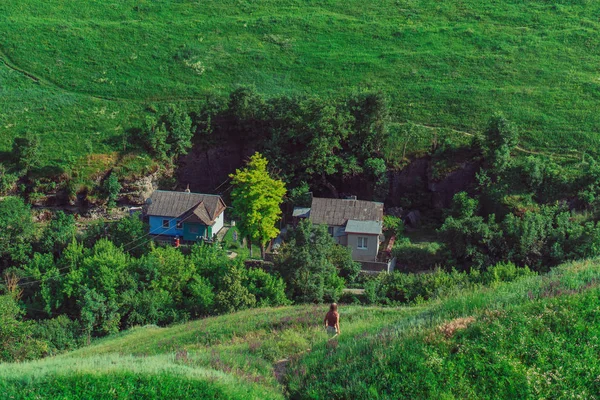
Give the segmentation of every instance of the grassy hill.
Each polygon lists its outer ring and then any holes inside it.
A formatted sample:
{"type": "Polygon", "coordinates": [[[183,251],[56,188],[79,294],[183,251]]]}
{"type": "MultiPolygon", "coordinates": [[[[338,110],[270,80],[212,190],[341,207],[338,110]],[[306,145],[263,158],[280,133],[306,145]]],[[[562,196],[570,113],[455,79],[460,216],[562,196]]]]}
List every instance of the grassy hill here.
{"type": "Polygon", "coordinates": [[[195,321],[167,328],[141,327],[98,341],[87,347],[49,359],[19,364],[0,364],[0,390],[10,398],[149,398],[154,397],[185,398],[354,398],[560,398],[578,396],[588,398],[600,395],[598,351],[600,344],[599,282],[600,259],[564,265],[549,274],[475,290],[461,290],[428,303],[400,308],[345,306],[341,308],[342,335],[328,342],[321,326],[323,306],[302,306],[253,310],[195,321]]]}
{"type": "Polygon", "coordinates": [[[61,165],[93,153],[109,153],[122,149],[123,133],[142,119],[148,102],[193,101],[208,92],[225,94],[240,85],[255,85],[259,92],[269,95],[288,93],[340,93],[360,86],[382,89],[392,100],[395,119],[474,132],[480,130],[493,111],[502,111],[522,128],[524,145],[531,149],[588,149],[597,147],[600,116],[596,111],[600,94],[598,18],[600,4],[581,0],[550,2],[540,0],[488,2],[469,0],[458,2],[384,0],[368,3],[358,0],[315,2],[303,0],[217,1],[164,1],[126,0],[117,2],[91,1],[26,0],[0,3],[0,151],[9,150],[12,138],[28,130],[43,134],[44,158],[49,165],[61,165]]]}

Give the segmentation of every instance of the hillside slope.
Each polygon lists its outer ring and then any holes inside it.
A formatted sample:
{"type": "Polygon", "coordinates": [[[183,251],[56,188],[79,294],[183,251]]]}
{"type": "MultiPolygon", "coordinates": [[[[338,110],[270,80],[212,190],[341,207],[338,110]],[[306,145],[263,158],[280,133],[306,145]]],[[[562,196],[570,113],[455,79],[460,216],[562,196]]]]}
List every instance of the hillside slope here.
{"type": "Polygon", "coordinates": [[[121,149],[123,132],[142,119],[145,103],[196,100],[208,92],[226,94],[239,85],[255,85],[259,92],[269,95],[288,93],[340,93],[360,86],[381,89],[389,96],[394,107],[394,119],[478,132],[494,111],[502,111],[524,131],[524,143],[529,149],[588,149],[596,147],[600,115],[595,111],[600,95],[598,37],[600,6],[596,1],[563,1],[558,4],[540,0],[488,2],[469,0],[458,2],[387,0],[367,3],[358,0],[317,2],[303,0],[217,1],[90,1],[24,0],[0,3],[0,81],[2,89],[0,104],[0,151],[9,149],[11,139],[27,129],[44,134],[45,158],[55,160],[82,155],[91,147],[95,153],[121,149]]]}
{"type": "Polygon", "coordinates": [[[342,306],[342,335],[328,342],[321,326],[322,306],[303,306],[253,310],[196,321],[168,328],[141,327],[96,342],[91,346],[56,357],[28,363],[0,365],[0,390],[15,399],[47,397],[58,398],[253,398],[260,399],[275,398],[543,398],[576,395],[588,398],[600,395],[599,375],[600,317],[599,299],[600,259],[558,267],[550,274],[472,291],[457,289],[455,294],[422,305],[398,308],[342,306]]]}

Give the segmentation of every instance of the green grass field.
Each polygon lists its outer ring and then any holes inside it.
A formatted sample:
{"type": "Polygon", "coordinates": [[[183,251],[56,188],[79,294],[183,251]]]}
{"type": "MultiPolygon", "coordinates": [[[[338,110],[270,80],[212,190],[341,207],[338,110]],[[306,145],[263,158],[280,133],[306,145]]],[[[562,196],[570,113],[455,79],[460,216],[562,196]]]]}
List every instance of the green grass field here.
{"type": "Polygon", "coordinates": [[[253,310],[199,320],[167,328],[149,326],[136,328],[95,342],[90,346],[52,358],[18,364],[0,364],[0,389],[8,398],[21,399],[46,398],[229,398],[233,399],[320,398],[387,399],[410,398],[564,398],[578,395],[585,399],[600,395],[598,350],[600,343],[600,316],[599,299],[600,259],[559,266],[552,273],[475,290],[458,289],[453,293],[424,304],[398,308],[341,306],[341,336],[328,342],[320,321],[326,307],[312,305],[253,310]]]}
{"type": "Polygon", "coordinates": [[[0,4],[0,103],[0,151],[9,150],[12,138],[28,130],[43,134],[44,158],[49,165],[75,161],[89,152],[106,153],[122,149],[123,132],[139,123],[149,102],[192,101],[209,92],[225,94],[240,85],[253,85],[262,93],[271,96],[286,93],[342,93],[361,86],[380,89],[389,95],[394,108],[394,119],[473,132],[479,131],[493,112],[502,111],[522,129],[524,147],[545,151],[586,150],[597,148],[600,117],[596,109],[600,95],[599,47],[600,3],[582,0],[551,2],[540,0],[489,2],[466,0],[458,2],[383,0],[375,2],[330,0],[319,2],[296,0],[150,1],[146,0],[100,1],[25,0],[0,4]]]}

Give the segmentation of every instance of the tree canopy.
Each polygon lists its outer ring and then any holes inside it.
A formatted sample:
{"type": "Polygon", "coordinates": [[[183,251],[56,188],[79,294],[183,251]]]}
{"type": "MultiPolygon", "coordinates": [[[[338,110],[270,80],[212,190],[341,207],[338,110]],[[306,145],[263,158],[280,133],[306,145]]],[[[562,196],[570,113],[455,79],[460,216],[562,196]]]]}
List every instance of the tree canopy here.
{"type": "Polygon", "coordinates": [[[285,185],[283,181],[271,177],[267,169],[268,160],[259,153],[255,153],[248,162],[245,168],[236,170],[235,174],[230,175],[233,184],[232,199],[233,213],[239,220],[238,227],[242,235],[251,243],[259,243],[263,258],[266,243],[278,235],[279,230],[276,224],[281,215],[280,205],[286,192],[285,185]]]}

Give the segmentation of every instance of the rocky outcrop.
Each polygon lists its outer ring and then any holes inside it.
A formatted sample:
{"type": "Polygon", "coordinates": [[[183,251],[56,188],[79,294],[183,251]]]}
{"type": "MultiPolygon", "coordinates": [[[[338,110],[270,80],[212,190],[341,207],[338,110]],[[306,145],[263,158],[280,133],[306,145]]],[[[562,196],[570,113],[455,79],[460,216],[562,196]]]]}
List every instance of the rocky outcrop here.
{"type": "Polygon", "coordinates": [[[119,202],[134,205],[143,205],[148,197],[149,198],[153,191],[158,188],[158,181],[159,177],[158,173],[155,173],[130,182],[125,182],[120,197],[119,202]]]}

